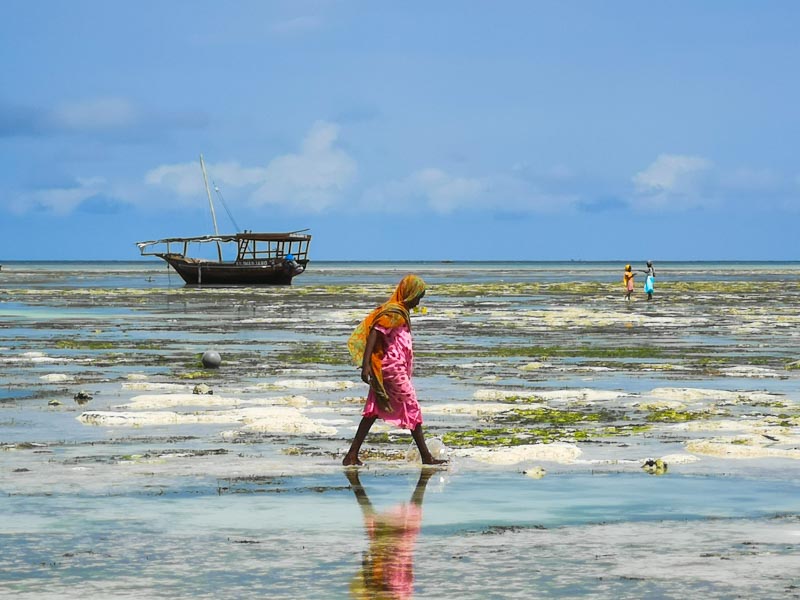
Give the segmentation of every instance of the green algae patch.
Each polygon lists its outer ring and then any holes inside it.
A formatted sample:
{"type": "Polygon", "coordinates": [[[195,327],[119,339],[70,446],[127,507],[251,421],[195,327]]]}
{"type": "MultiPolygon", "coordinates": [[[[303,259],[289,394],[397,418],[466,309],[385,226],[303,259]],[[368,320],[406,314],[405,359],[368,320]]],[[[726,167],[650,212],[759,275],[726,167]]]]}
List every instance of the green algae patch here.
{"type": "Polygon", "coordinates": [[[449,343],[445,343],[436,346],[435,350],[427,350],[423,347],[415,350],[414,354],[419,357],[456,359],[473,359],[477,356],[481,356],[481,352],[484,348],[481,346],[449,343]]]}
{"type": "Polygon", "coordinates": [[[783,401],[777,400],[764,400],[748,401],[747,398],[742,399],[750,406],[755,407],[759,407],[781,409],[789,408],[789,404],[783,401]]]}
{"type": "Polygon", "coordinates": [[[218,372],[203,370],[199,371],[194,371],[186,373],[181,373],[176,376],[180,379],[191,380],[200,379],[213,378],[218,376],[218,372]]]}
{"type": "Polygon", "coordinates": [[[526,296],[544,294],[557,294],[588,295],[605,294],[617,290],[618,285],[601,282],[579,281],[571,282],[553,282],[547,283],[525,282],[502,282],[461,284],[457,283],[451,283],[436,285],[432,292],[437,296],[473,298],[478,297],[493,297],[526,296]]]}
{"type": "Polygon", "coordinates": [[[668,464],[659,458],[660,459],[650,459],[646,460],[642,466],[642,469],[646,472],[651,475],[663,475],[667,473],[668,469],[668,464]]]}
{"type": "Polygon", "coordinates": [[[520,283],[504,282],[498,282],[494,283],[472,283],[466,284],[452,283],[436,285],[434,294],[438,296],[460,297],[467,298],[471,297],[494,296],[498,297],[505,296],[512,296],[538,294],[542,288],[541,284],[529,282],[520,283]]]}
{"type": "Polygon", "coordinates": [[[369,447],[363,447],[359,453],[361,460],[403,461],[406,460],[406,455],[405,451],[396,451],[381,449],[377,449],[369,447]]]}
{"type": "Polygon", "coordinates": [[[794,411],[794,414],[782,413],[776,415],[772,418],[779,420],[778,425],[782,427],[794,427],[800,425],[800,411],[794,411]]]}
{"type": "Polygon", "coordinates": [[[536,443],[550,443],[560,441],[574,441],[587,438],[582,433],[572,430],[550,427],[544,428],[509,427],[486,428],[447,432],[442,435],[442,441],[446,446],[458,448],[485,447],[508,447],[536,443]]]}
{"type": "Polygon", "coordinates": [[[520,427],[511,427],[507,428],[494,428],[474,429],[463,431],[447,432],[442,437],[442,441],[446,446],[459,448],[482,447],[503,447],[527,444],[536,442],[549,443],[561,439],[551,435],[551,430],[541,429],[528,429],[520,427]]]}
{"type": "Polygon", "coordinates": [[[705,375],[716,377],[721,375],[721,369],[727,366],[732,362],[729,358],[721,357],[702,357],[690,361],[687,366],[705,375]]]}
{"type": "MultiPolygon", "coordinates": [[[[148,462],[159,461],[169,458],[192,458],[210,456],[225,455],[229,453],[228,449],[220,448],[215,448],[211,449],[170,449],[166,450],[145,452],[140,454],[128,454],[112,457],[110,460],[120,462],[148,462]]],[[[80,456],[76,461],[80,462],[80,456]]]]}
{"type": "Polygon", "coordinates": [[[281,453],[287,456],[312,456],[316,457],[329,455],[329,453],[325,452],[320,448],[306,444],[298,444],[298,445],[287,447],[281,450],[281,453]]]}
{"type": "Polygon", "coordinates": [[[67,340],[60,340],[56,342],[55,347],[59,349],[99,350],[104,350],[113,349],[117,346],[114,343],[106,341],[78,340],[71,339],[67,340]]]}
{"type": "Polygon", "coordinates": [[[444,444],[454,447],[497,447],[539,443],[590,441],[599,438],[618,436],[630,436],[650,429],[652,425],[613,424],[627,419],[624,413],[606,410],[594,412],[583,412],[571,410],[558,410],[545,407],[529,408],[519,407],[495,416],[491,421],[499,426],[447,432],[442,437],[444,444]]]}
{"type": "Polygon", "coordinates": [[[693,364],[697,366],[702,368],[724,366],[729,364],[732,362],[730,358],[722,357],[701,357],[693,361],[693,364]]]}
{"type": "Polygon", "coordinates": [[[552,357],[573,358],[616,358],[657,359],[674,357],[675,352],[670,353],[662,348],[647,346],[617,347],[587,346],[570,347],[558,346],[503,346],[488,349],[475,354],[486,356],[517,357],[535,357],[548,358],[552,357]]]}
{"type": "Polygon", "coordinates": [[[570,282],[555,282],[542,285],[540,289],[543,292],[557,294],[566,294],[591,295],[616,289],[616,285],[610,286],[606,283],[587,281],[572,281],[570,282]]]}
{"type": "Polygon", "coordinates": [[[371,445],[376,445],[380,446],[389,445],[401,445],[404,447],[408,445],[411,441],[411,437],[409,435],[402,433],[379,432],[375,433],[370,433],[366,441],[371,445]]]}
{"type": "Polygon", "coordinates": [[[276,360],[282,363],[291,365],[302,364],[314,364],[345,365],[350,364],[350,357],[342,344],[336,343],[327,344],[319,343],[304,343],[302,344],[296,344],[289,350],[277,353],[274,356],[276,360]]]}
{"type": "Polygon", "coordinates": [[[138,350],[158,350],[163,349],[163,345],[160,345],[153,342],[117,342],[94,340],[61,339],[55,343],[55,347],[59,349],[76,350],[99,350],[122,349],[128,348],[138,350]]]}
{"type": "Polygon", "coordinates": [[[706,419],[712,416],[708,413],[702,412],[682,411],[671,409],[661,409],[652,411],[647,415],[646,420],[650,422],[671,423],[675,423],[706,419]]]}
{"type": "Polygon", "coordinates": [[[544,407],[531,409],[521,408],[516,408],[496,417],[496,421],[538,424],[547,424],[553,426],[566,426],[589,422],[607,422],[624,419],[624,414],[603,410],[596,412],[585,412],[565,410],[558,410],[544,407]]]}
{"type": "Polygon", "coordinates": [[[740,362],[745,363],[752,366],[772,366],[778,364],[778,365],[782,364],[782,360],[784,360],[779,357],[771,356],[745,356],[747,357],[742,357],[740,362]]]}
{"type": "Polygon", "coordinates": [[[516,404],[541,404],[545,403],[544,398],[535,395],[529,396],[524,396],[513,395],[509,396],[504,396],[495,400],[499,403],[516,404]]]}
{"type": "Polygon", "coordinates": [[[674,282],[662,282],[657,285],[659,289],[665,291],[677,291],[691,293],[703,292],[708,293],[744,294],[757,294],[761,296],[770,292],[778,293],[787,291],[791,289],[797,289],[797,284],[792,282],[762,281],[678,281],[674,282]]]}
{"type": "Polygon", "coordinates": [[[636,425],[630,424],[625,424],[621,425],[614,425],[588,431],[585,432],[591,437],[604,437],[625,436],[638,435],[652,430],[653,426],[650,424],[640,424],[636,425]]]}
{"type": "Polygon", "coordinates": [[[143,459],[145,455],[141,454],[128,454],[119,456],[118,461],[131,462],[143,459]]]}
{"type": "MultiPolygon", "coordinates": [[[[525,296],[545,294],[562,295],[577,295],[586,296],[618,293],[622,287],[617,283],[576,280],[544,283],[526,282],[445,283],[435,286],[435,295],[446,297],[494,297],[525,296]]],[[[753,294],[776,293],[796,290],[800,288],[797,283],[789,281],[729,281],[659,281],[658,288],[661,292],[702,293],[735,294],[753,294]]]]}

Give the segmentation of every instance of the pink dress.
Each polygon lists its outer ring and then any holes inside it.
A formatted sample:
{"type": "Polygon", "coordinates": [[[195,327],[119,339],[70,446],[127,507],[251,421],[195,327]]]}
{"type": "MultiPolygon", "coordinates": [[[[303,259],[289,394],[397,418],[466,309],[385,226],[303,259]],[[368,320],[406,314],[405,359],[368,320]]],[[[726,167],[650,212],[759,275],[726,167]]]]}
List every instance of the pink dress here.
{"type": "Polygon", "coordinates": [[[384,356],[382,362],[382,370],[385,388],[390,400],[392,411],[388,412],[378,406],[374,390],[370,389],[362,415],[366,417],[378,417],[391,424],[401,428],[413,430],[423,422],[421,410],[411,379],[413,368],[413,350],[411,333],[407,325],[387,329],[376,324],[375,328],[384,335],[384,356]]]}

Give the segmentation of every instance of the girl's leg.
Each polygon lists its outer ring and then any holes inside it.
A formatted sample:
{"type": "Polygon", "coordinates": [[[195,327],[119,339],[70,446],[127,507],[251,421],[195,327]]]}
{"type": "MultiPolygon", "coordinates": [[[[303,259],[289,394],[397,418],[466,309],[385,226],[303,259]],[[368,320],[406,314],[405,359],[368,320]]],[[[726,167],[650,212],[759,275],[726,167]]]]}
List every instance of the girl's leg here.
{"type": "Polygon", "coordinates": [[[427,447],[424,437],[423,429],[421,424],[418,424],[415,429],[411,430],[412,436],[420,452],[421,459],[423,464],[435,465],[436,464],[443,464],[447,463],[447,460],[435,459],[427,447]]]}
{"type": "Polygon", "coordinates": [[[411,498],[411,503],[421,507],[423,503],[424,494],[429,480],[432,477],[434,470],[422,468],[420,472],[419,478],[411,498]]]}
{"type": "Polygon", "coordinates": [[[355,436],[348,452],[341,463],[346,466],[363,464],[360,460],[358,456],[360,449],[377,417],[362,417],[355,436]]]}
{"type": "Polygon", "coordinates": [[[375,511],[359,479],[358,470],[354,469],[346,469],[344,471],[360,507],[365,517],[370,516],[375,514],[375,511]]]}

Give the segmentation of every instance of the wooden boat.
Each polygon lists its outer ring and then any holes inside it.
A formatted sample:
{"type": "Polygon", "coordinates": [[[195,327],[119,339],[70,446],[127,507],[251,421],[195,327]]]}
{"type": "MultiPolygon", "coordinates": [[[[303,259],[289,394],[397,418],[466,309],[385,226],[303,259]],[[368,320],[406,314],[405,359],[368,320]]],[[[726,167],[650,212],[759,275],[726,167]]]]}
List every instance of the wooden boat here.
{"type": "Polygon", "coordinates": [[[308,263],[308,252],[311,236],[303,230],[283,233],[246,231],[227,235],[218,233],[215,210],[211,196],[202,155],[200,161],[211,211],[215,234],[202,236],[168,238],[137,243],[141,256],[157,256],[167,262],[187,284],[196,285],[290,285],[294,277],[304,272],[308,263]],[[216,245],[217,260],[189,256],[190,244],[202,245],[209,244],[216,245]],[[236,245],[236,255],[234,260],[223,260],[223,245],[236,245]]]}
{"type": "Polygon", "coordinates": [[[156,240],[136,243],[142,256],[156,256],[166,261],[181,277],[187,284],[198,285],[290,285],[293,278],[305,271],[308,263],[308,251],[311,235],[300,232],[274,233],[246,232],[227,235],[214,235],[156,240]],[[219,260],[214,260],[188,257],[189,244],[217,244],[219,260]],[[222,259],[222,244],[235,244],[237,248],[236,260],[226,261],[222,259]],[[176,245],[181,251],[173,251],[176,245]]]}

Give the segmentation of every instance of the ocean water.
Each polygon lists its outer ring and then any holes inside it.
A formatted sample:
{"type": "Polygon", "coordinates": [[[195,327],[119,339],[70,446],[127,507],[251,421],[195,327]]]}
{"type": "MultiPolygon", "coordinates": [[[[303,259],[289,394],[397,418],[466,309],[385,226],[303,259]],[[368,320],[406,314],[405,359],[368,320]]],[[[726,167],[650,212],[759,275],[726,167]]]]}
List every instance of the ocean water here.
{"type": "Polygon", "coordinates": [[[791,598],[800,593],[800,263],[657,262],[656,295],[648,302],[639,282],[631,303],[623,299],[622,262],[391,263],[313,262],[290,288],[188,287],[161,262],[108,262],[3,263],[0,283],[0,596],[20,598],[256,598],[613,598],[791,598]],[[419,273],[429,285],[422,312],[413,316],[417,390],[431,447],[451,461],[445,469],[424,469],[416,462],[409,434],[377,423],[364,448],[362,469],[343,469],[340,463],[357,425],[365,391],[344,347],[351,329],[408,272],[419,273]],[[198,357],[207,349],[221,353],[220,369],[205,370],[198,357]]]}

